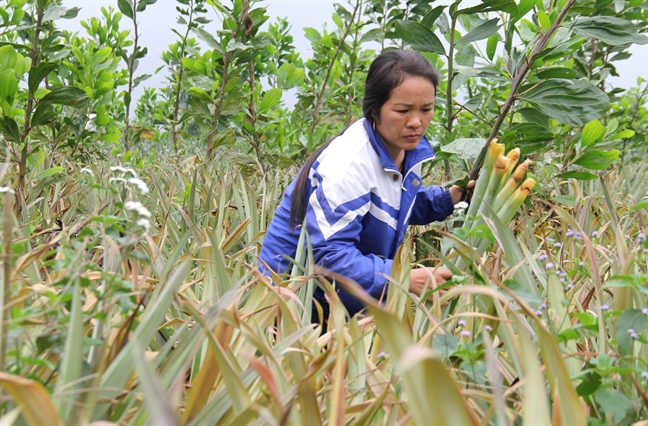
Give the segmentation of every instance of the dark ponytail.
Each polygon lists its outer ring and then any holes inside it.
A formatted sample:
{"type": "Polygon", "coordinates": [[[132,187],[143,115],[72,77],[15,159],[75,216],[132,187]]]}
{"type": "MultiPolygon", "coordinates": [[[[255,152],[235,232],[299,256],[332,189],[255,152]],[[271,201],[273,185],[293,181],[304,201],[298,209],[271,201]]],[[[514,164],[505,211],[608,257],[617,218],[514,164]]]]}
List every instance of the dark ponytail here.
{"type": "Polygon", "coordinates": [[[290,226],[294,228],[303,223],[306,213],[308,201],[306,191],[306,185],[310,171],[313,165],[322,152],[330,145],[333,140],[345,132],[346,128],[333,138],[318,148],[308,159],[298,175],[292,195],[290,213],[290,226]]]}
{"type": "MultiPolygon", "coordinates": [[[[428,79],[433,85],[436,92],[440,79],[439,74],[421,54],[415,51],[407,50],[394,50],[381,53],[370,65],[365,83],[365,91],[363,101],[363,116],[371,122],[379,119],[381,107],[389,100],[392,91],[402,83],[407,76],[418,76],[428,79]]],[[[310,156],[297,177],[293,191],[290,212],[290,225],[295,227],[303,223],[306,213],[308,202],[306,191],[306,185],[311,168],[322,152],[329,146],[332,141],[343,133],[346,129],[320,147],[310,156]]]]}

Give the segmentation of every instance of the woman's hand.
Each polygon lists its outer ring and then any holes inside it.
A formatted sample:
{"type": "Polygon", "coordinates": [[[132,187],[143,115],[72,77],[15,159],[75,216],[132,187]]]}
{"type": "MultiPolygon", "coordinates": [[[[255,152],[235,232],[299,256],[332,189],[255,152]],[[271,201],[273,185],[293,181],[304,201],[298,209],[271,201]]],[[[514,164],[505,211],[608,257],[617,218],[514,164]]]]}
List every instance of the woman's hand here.
{"type": "Polygon", "coordinates": [[[470,189],[474,188],[475,184],[475,180],[470,180],[472,181],[469,181],[465,189],[459,186],[455,185],[452,186],[449,190],[452,200],[453,204],[456,204],[460,202],[464,193],[466,189],[470,189]]]}
{"type": "MultiPolygon", "coordinates": [[[[418,268],[410,270],[410,284],[409,291],[420,297],[425,288],[426,292],[435,288],[444,283],[452,277],[452,271],[429,267],[424,268],[418,268]]],[[[427,299],[431,300],[432,295],[427,299]]]]}

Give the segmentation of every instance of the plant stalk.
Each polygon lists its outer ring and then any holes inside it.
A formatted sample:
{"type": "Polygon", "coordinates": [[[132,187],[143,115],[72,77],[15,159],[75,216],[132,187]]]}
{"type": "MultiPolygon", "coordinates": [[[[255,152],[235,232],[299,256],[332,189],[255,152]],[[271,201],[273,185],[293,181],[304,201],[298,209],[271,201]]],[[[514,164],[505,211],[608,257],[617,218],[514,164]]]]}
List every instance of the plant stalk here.
{"type": "Polygon", "coordinates": [[[496,137],[510,110],[517,99],[517,93],[533,63],[535,58],[545,47],[564,19],[568,11],[576,0],[568,0],[549,30],[537,42],[532,51],[524,61],[523,64],[514,77],[511,85],[511,89],[507,99],[501,107],[496,121],[488,138],[477,159],[470,175],[470,180],[476,179],[485,158],[488,146],[491,140],[496,137]]]}

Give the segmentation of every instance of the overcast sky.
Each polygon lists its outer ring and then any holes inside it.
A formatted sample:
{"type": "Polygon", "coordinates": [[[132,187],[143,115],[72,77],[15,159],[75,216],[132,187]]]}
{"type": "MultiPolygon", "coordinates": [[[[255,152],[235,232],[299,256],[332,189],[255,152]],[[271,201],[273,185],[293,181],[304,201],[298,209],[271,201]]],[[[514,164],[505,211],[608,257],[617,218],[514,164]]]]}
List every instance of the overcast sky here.
{"type": "MultiPolygon", "coordinates": [[[[330,29],[334,28],[331,18],[335,2],[324,0],[271,0],[258,3],[256,5],[266,7],[270,18],[265,25],[276,21],[278,17],[285,17],[290,24],[295,46],[304,59],[311,56],[310,42],[304,37],[303,27],[312,27],[320,31],[325,25],[330,29]]],[[[158,0],[155,4],[149,5],[144,13],[138,15],[139,29],[141,36],[139,44],[148,48],[148,55],[141,60],[137,75],[146,73],[151,74],[163,64],[160,53],[179,38],[169,28],[183,29],[176,22],[178,14],[175,8],[178,4],[175,0],[158,0]]],[[[630,59],[615,63],[620,77],[611,77],[606,81],[609,85],[626,88],[637,86],[637,78],[641,77],[648,81],[648,45],[633,45],[631,49],[632,55],[630,59]]],[[[113,6],[117,11],[117,0],[63,0],[63,7],[81,7],[79,14],[75,19],[57,21],[59,26],[68,30],[77,31],[85,37],[86,33],[79,23],[82,20],[89,20],[92,16],[101,17],[101,7],[113,6]]],[[[142,92],[142,87],[163,85],[166,69],[142,83],[135,97],[142,92]]],[[[220,28],[220,23],[213,22],[206,26],[207,30],[213,32],[220,28]]],[[[120,27],[130,29],[130,20],[123,16],[120,27]]],[[[462,4],[468,5],[479,3],[479,0],[464,0],[462,4]]],[[[209,18],[214,19],[215,14],[210,10],[209,18]]],[[[446,1],[437,1],[436,4],[449,3],[446,1]]]]}

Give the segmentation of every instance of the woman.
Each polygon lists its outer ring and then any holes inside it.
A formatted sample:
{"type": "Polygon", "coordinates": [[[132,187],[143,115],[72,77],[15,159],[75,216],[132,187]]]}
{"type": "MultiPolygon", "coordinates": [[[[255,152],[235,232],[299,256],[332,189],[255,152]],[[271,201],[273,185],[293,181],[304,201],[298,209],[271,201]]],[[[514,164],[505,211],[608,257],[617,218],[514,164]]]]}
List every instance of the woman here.
{"type": "MultiPolygon", "coordinates": [[[[310,238],[315,262],[332,271],[356,281],[374,298],[380,298],[384,291],[396,251],[402,242],[409,224],[423,224],[443,220],[453,212],[454,204],[460,201],[463,189],[455,185],[448,190],[436,186],[422,187],[420,174],[422,163],[433,158],[434,154],[424,134],[433,117],[434,99],[440,76],[423,56],[414,51],[399,50],[382,53],[370,66],[366,80],[363,107],[363,117],[314,153],[288,188],[265,237],[260,256],[261,270],[267,272],[266,267],[282,274],[289,265],[286,256],[294,259],[301,226],[304,222],[310,238]]],[[[433,274],[437,283],[443,283],[452,276],[449,271],[420,268],[411,270],[410,292],[420,295],[433,274]]],[[[363,304],[339,288],[338,293],[351,316],[364,308],[363,304]]],[[[320,289],[314,296],[326,308],[326,302],[320,289]]]]}

